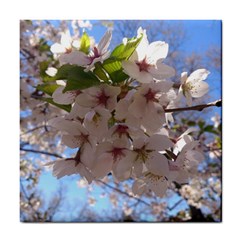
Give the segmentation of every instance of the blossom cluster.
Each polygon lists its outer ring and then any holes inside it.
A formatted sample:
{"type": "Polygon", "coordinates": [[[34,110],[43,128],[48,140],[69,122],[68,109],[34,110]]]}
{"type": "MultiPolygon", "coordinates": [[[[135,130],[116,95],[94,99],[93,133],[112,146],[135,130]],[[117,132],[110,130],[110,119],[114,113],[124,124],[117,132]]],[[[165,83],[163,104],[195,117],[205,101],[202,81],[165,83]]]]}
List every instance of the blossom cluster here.
{"type": "MultiPolygon", "coordinates": [[[[48,67],[45,72],[48,77],[55,80],[56,85],[50,84],[54,89],[51,95],[53,103],[57,106],[70,106],[68,113],[50,120],[49,125],[60,131],[62,135],[62,144],[71,148],[77,148],[75,157],[63,159],[48,163],[53,169],[53,174],[58,178],[68,175],[79,174],[90,183],[95,180],[101,179],[110,174],[118,182],[133,178],[132,190],[134,194],[141,195],[151,190],[158,196],[162,197],[173,181],[181,184],[187,182],[189,177],[195,170],[204,157],[198,147],[199,142],[194,140],[191,134],[195,129],[191,128],[176,138],[169,129],[174,117],[172,113],[166,110],[178,106],[185,95],[189,107],[192,103],[192,98],[202,97],[208,90],[208,85],[204,81],[210,73],[205,69],[198,69],[188,76],[186,72],[182,73],[180,88],[176,90],[173,83],[170,79],[175,76],[175,69],[163,63],[168,53],[168,44],[162,41],[149,43],[145,29],[139,28],[136,38],[126,39],[110,53],[109,48],[112,36],[112,32],[108,30],[97,45],[84,33],[81,39],[73,40],[69,32],[62,33],[61,41],[52,45],[51,50],[60,64],[60,68],[48,67]]],[[[39,88],[44,91],[44,87],[39,88]]]]}

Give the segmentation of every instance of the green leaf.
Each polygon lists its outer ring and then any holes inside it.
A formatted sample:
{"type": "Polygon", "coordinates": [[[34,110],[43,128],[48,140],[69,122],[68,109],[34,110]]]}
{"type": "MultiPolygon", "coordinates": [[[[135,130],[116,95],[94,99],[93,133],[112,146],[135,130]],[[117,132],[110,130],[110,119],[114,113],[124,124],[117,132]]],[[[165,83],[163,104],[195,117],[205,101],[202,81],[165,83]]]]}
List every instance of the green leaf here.
{"type": "Polygon", "coordinates": [[[44,82],[46,82],[60,80],[67,80],[69,73],[73,70],[77,68],[79,67],[75,65],[65,64],[67,65],[62,65],[58,70],[56,75],[52,77],[46,74],[45,71],[47,70],[49,63],[47,62],[43,62],[41,63],[40,64],[40,75],[43,79],[44,82]]]}
{"type": "Polygon", "coordinates": [[[43,83],[45,84],[38,85],[37,88],[39,90],[51,96],[52,96],[53,92],[60,86],[56,84],[51,84],[43,83]]]}
{"type": "Polygon", "coordinates": [[[130,77],[129,76],[123,72],[122,66],[121,62],[110,58],[106,60],[105,60],[103,64],[103,66],[104,70],[108,73],[110,77],[113,82],[114,83],[118,83],[123,81],[130,77]]]}
{"type": "Polygon", "coordinates": [[[109,80],[109,79],[106,73],[103,68],[102,64],[100,62],[96,62],[98,63],[95,63],[95,69],[93,70],[94,74],[95,74],[102,80],[106,82],[110,81],[109,80]]]}
{"type": "Polygon", "coordinates": [[[199,128],[202,129],[203,129],[204,125],[205,125],[205,121],[199,120],[198,123],[199,128]]]}
{"type": "Polygon", "coordinates": [[[195,126],[196,124],[196,122],[194,121],[188,121],[187,124],[189,126],[195,126]]]}
{"type": "Polygon", "coordinates": [[[70,104],[68,105],[64,105],[55,103],[52,98],[41,98],[41,100],[45,101],[55,106],[68,112],[72,111],[71,110],[71,105],[70,104]]]}
{"type": "Polygon", "coordinates": [[[206,132],[215,133],[213,134],[218,134],[218,133],[215,129],[213,125],[207,125],[206,128],[205,126],[203,130],[206,132]]]}
{"type": "Polygon", "coordinates": [[[50,62],[48,61],[42,61],[44,62],[40,62],[39,66],[40,72],[40,76],[43,80],[44,82],[45,80],[46,79],[51,78],[51,77],[47,75],[45,71],[47,70],[50,62]]]}
{"type": "Polygon", "coordinates": [[[81,51],[87,54],[89,53],[90,43],[90,39],[87,33],[85,32],[84,32],[80,40],[81,42],[80,47],[80,51],[81,51]]]}
{"type": "Polygon", "coordinates": [[[83,67],[75,66],[75,67],[71,69],[72,70],[68,72],[67,81],[65,89],[62,91],[64,92],[72,90],[79,90],[88,88],[93,86],[98,85],[101,83],[97,77],[96,78],[95,74],[89,71],[90,72],[85,72],[83,67]]]}
{"type": "Polygon", "coordinates": [[[122,61],[122,60],[126,60],[130,58],[133,53],[134,52],[141,41],[142,40],[142,36],[139,38],[132,38],[127,41],[126,45],[123,44],[123,43],[117,46],[113,51],[110,56],[111,58],[122,61]]]}
{"type": "Polygon", "coordinates": [[[125,46],[123,43],[119,45],[114,49],[109,58],[104,61],[102,65],[104,69],[108,74],[110,77],[113,83],[118,83],[126,80],[129,76],[123,72],[122,64],[121,61],[129,59],[135,50],[142,39],[142,37],[138,38],[134,38],[130,39],[129,38],[125,46]]]}
{"type": "Polygon", "coordinates": [[[47,40],[46,42],[43,38],[41,39],[40,39],[39,43],[39,47],[38,48],[40,52],[46,52],[50,51],[50,46],[47,44],[47,40]]]}

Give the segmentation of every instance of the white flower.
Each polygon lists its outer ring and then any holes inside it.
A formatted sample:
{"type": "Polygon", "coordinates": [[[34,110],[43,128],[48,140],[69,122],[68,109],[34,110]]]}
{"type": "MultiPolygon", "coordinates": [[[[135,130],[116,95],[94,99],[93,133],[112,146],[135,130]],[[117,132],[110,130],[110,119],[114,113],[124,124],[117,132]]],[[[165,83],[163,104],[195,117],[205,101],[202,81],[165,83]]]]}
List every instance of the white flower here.
{"type": "Polygon", "coordinates": [[[90,185],[91,181],[92,183],[93,177],[89,170],[80,160],[78,161],[77,161],[73,159],[66,159],[62,160],[59,160],[45,164],[49,166],[53,165],[53,175],[59,179],[60,178],[71,175],[75,174],[79,174],[87,180],[90,185]]]}
{"type": "Polygon", "coordinates": [[[63,53],[68,53],[72,51],[72,39],[69,31],[65,31],[67,32],[61,34],[61,38],[60,43],[54,43],[51,47],[50,49],[52,53],[58,53],[56,54],[63,53]]]}
{"type": "Polygon", "coordinates": [[[57,118],[52,119],[47,123],[52,126],[63,132],[62,141],[62,143],[66,145],[71,148],[76,148],[81,147],[86,144],[88,144],[93,148],[95,145],[95,141],[94,139],[89,133],[85,127],[81,125],[81,123],[75,121],[67,120],[59,117],[57,118]]]}
{"type": "Polygon", "coordinates": [[[206,82],[202,82],[207,78],[207,76],[211,73],[205,69],[199,69],[195,71],[188,77],[187,74],[187,72],[183,72],[181,75],[181,86],[179,90],[180,97],[182,93],[186,98],[187,102],[187,103],[190,107],[192,104],[192,98],[197,98],[201,97],[207,93],[209,89],[209,87],[207,83],[206,82]]]}
{"type": "Polygon", "coordinates": [[[75,102],[72,107],[70,112],[67,116],[66,119],[71,120],[83,121],[83,120],[85,116],[90,110],[89,108],[83,107],[78,104],[75,102]]]}
{"type": "Polygon", "coordinates": [[[96,87],[92,87],[82,91],[82,93],[78,95],[76,99],[76,103],[83,107],[89,108],[93,108],[99,106],[100,106],[107,109],[111,111],[116,107],[117,101],[117,97],[121,91],[119,87],[114,87],[106,84],[102,84],[102,85],[96,87]]]}
{"type": "Polygon", "coordinates": [[[195,131],[197,131],[197,128],[192,127],[188,128],[183,134],[176,139],[176,151],[181,152],[181,151],[186,144],[189,143],[193,142],[194,140],[189,134],[195,131]]]}
{"type": "Polygon", "coordinates": [[[98,108],[93,109],[87,113],[84,119],[84,125],[89,132],[90,135],[96,137],[96,138],[99,142],[105,137],[106,137],[108,130],[108,120],[109,120],[111,116],[110,112],[106,109],[100,107],[96,107],[98,108]]]}
{"type": "Polygon", "coordinates": [[[168,46],[165,42],[157,41],[150,44],[147,39],[146,35],[142,30],[143,37],[135,52],[128,61],[123,61],[122,66],[125,72],[131,77],[142,83],[149,83],[153,81],[153,78],[158,79],[162,79],[174,76],[176,71],[171,67],[164,64],[161,62],[166,58],[168,51],[168,46]]]}
{"type": "Polygon", "coordinates": [[[129,107],[128,111],[135,117],[141,120],[142,125],[147,131],[154,132],[160,129],[165,122],[166,122],[165,115],[163,108],[160,101],[161,101],[160,97],[170,89],[172,85],[172,82],[165,81],[162,81],[158,82],[153,82],[149,84],[143,84],[134,95],[134,99],[133,101],[129,107]]]}
{"type": "Polygon", "coordinates": [[[126,138],[127,140],[130,139],[134,139],[144,137],[145,135],[142,129],[130,126],[128,124],[122,123],[117,123],[109,129],[108,136],[109,139],[126,138]]]}
{"type": "Polygon", "coordinates": [[[148,192],[149,189],[155,193],[155,195],[160,196],[158,197],[163,197],[167,190],[168,186],[168,180],[164,176],[153,174],[150,172],[146,172],[143,178],[141,179],[137,179],[134,183],[132,187],[133,193],[136,195],[141,195],[148,192]]]}
{"type": "Polygon", "coordinates": [[[68,91],[64,93],[63,92],[63,91],[65,87],[60,86],[60,87],[57,88],[54,92],[52,96],[54,102],[60,104],[69,105],[67,104],[72,104],[75,100],[78,95],[82,91],[76,90],[68,91]]]}
{"type": "Polygon", "coordinates": [[[173,180],[179,183],[185,183],[188,181],[189,173],[195,171],[199,163],[203,160],[204,160],[204,155],[200,152],[196,150],[192,150],[200,143],[197,141],[193,141],[185,144],[186,145],[182,148],[180,153],[175,160],[176,161],[169,161],[169,166],[170,172],[169,179],[173,180]]]}
{"type": "Polygon", "coordinates": [[[151,173],[160,175],[164,176],[168,176],[169,173],[168,160],[163,154],[159,153],[159,151],[163,151],[173,146],[173,144],[169,139],[168,137],[163,135],[157,134],[156,134],[149,137],[134,139],[133,142],[133,150],[136,154],[136,156],[134,160],[133,169],[134,174],[138,177],[141,176],[144,171],[146,167],[151,173]]]}
{"type": "Polygon", "coordinates": [[[214,128],[218,128],[218,127],[220,124],[221,119],[219,115],[217,114],[214,115],[216,116],[211,117],[211,121],[215,122],[214,123],[214,128]]]}
{"type": "Polygon", "coordinates": [[[130,143],[127,141],[118,139],[113,142],[114,143],[106,142],[101,143],[97,146],[96,155],[98,157],[95,162],[95,164],[92,169],[92,171],[95,177],[100,178],[104,177],[105,176],[112,170],[114,176],[116,180],[121,181],[128,179],[131,175],[131,170],[133,163],[134,157],[136,154],[132,151],[128,148],[130,148],[130,143]]]}
{"type": "Polygon", "coordinates": [[[96,62],[102,62],[108,57],[110,53],[108,50],[112,36],[112,32],[108,30],[100,41],[98,45],[93,47],[93,48],[88,55],[83,52],[79,51],[73,51],[67,54],[62,55],[59,60],[61,64],[74,64],[80,66],[85,66],[87,70],[89,70],[93,67],[96,62]]]}
{"type": "Polygon", "coordinates": [[[58,70],[56,68],[52,67],[48,67],[48,68],[45,72],[46,74],[52,77],[55,76],[58,70]]]}
{"type": "Polygon", "coordinates": [[[77,22],[80,28],[86,28],[90,30],[92,29],[92,25],[89,20],[84,21],[82,20],[78,20],[77,22]]]}
{"type": "Polygon", "coordinates": [[[137,90],[132,90],[128,92],[126,96],[118,101],[116,106],[115,111],[114,117],[117,121],[124,122],[130,127],[138,129],[140,129],[141,125],[141,123],[140,118],[136,117],[129,111],[128,110],[133,100],[133,97],[136,91],[137,90]]]}

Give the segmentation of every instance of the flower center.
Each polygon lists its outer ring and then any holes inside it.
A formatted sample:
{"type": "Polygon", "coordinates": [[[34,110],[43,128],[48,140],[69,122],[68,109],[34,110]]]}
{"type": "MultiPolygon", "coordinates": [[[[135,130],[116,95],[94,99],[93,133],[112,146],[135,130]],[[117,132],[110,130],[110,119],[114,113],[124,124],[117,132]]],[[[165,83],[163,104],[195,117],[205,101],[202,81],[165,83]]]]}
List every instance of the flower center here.
{"type": "Polygon", "coordinates": [[[109,152],[110,154],[111,152],[114,159],[115,160],[122,158],[120,157],[125,157],[124,151],[123,153],[124,148],[115,148],[117,147],[114,148],[110,151],[109,152]]]}
{"type": "Polygon", "coordinates": [[[142,61],[138,62],[137,60],[136,64],[138,65],[140,73],[141,72],[148,72],[148,70],[151,65],[148,63],[147,64],[146,56],[142,61]]]}
{"type": "Polygon", "coordinates": [[[166,177],[158,175],[156,175],[150,172],[149,172],[145,174],[145,178],[146,176],[150,182],[155,183],[159,181],[162,182],[166,181],[166,177]]]}
{"type": "Polygon", "coordinates": [[[95,46],[92,51],[89,55],[88,58],[90,61],[90,65],[94,60],[95,58],[99,58],[101,56],[97,48],[95,46]]]}
{"type": "Polygon", "coordinates": [[[148,92],[143,96],[145,97],[147,102],[151,101],[154,102],[158,102],[158,100],[156,98],[156,92],[154,91],[151,90],[153,89],[149,89],[148,92]]]}
{"type": "Polygon", "coordinates": [[[68,54],[72,52],[72,49],[70,48],[66,48],[65,51],[66,54],[68,54]]]}
{"type": "Polygon", "coordinates": [[[149,154],[148,150],[145,149],[145,145],[140,149],[134,149],[134,151],[138,154],[136,160],[138,160],[138,159],[143,162],[145,163],[148,158],[148,154],[149,154]]]}
{"type": "Polygon", "coordinates": [[[187,83],[183,85],[183,89],[186,91],[194,89],[194,85],[190,82],[187,83]]]}
{"type": "Polygon", "coordinates": [[[122,125],[118,125],[116,129],[113,134],[118,134],[121,139],[122,135],[127,135],[128,133],[128,126],[122,125]]]}
{"type": "Polygon", "coordinates": [[[151,65],[147,63],[146,57],[141,61],[137,61],[136,63],[138,66],[141,73],[143,71],[148,72],[148,70],[151,65]]]}
{"type": "Polygon", "coordinates": [[[81,141],[84,143],[88,142],[89,144],[89,138],[88,140],[89,135],[85,134],[81,134],[80,137],[81,141]]]}
{"type": "Polygon", "coordinates": [[[96,112],[92,119],[95,124],[97,125],[101,117],[101,115],[100,114],[96,112]]]}
{"type": "Polygon", "coordinates": [[[110,96],[105,95],[104,91],[103,90],[97,97],[98,104],[100,105],[104,105],[106,108],[108,100],[110,97],[110,96]]]}

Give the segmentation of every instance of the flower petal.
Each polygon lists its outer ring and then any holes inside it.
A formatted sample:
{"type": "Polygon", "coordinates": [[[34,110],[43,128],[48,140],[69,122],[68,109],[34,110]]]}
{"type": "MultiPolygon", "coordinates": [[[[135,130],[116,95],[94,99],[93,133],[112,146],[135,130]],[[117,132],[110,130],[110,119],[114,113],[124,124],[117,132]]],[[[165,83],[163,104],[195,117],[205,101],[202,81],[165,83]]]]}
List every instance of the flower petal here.
{"type": "Polygon", "coordinates": [[[82,93],[78,95],[75,101],[76,101],[76,103],[83,107],[94,107],[98,104],[97,103],[96,99],[92,96],[89,96],[91,95],[84,93],[82,93]]]}
{"type": "Polygon", "coordinates": [[[123,61],[122,64],[123,69],[126,74],[135,79],[137,79],[139,75],[140,71],[139,72],[139,67],[134,62],[128,61],[123,61]]]}
{"type": "Polygon", "coordinates": [[[148,47],[147,52],[147,62],[151,64],[157,64],[155,63],[159,60],[163,61],[161,60],[165,59],[168,53],[168,48],[169,48],[167,43],[160,41],[154,41],[156,42],[152,42],[148,47]]]}
{"type": "Polygon", "coordinates": [[[166,149],[174,146],[173,142],[166,136],[158,134],[156,134],[152,135],[149,139],[149,142],[146,147],[147,149],[151,150],[162,151],[166,149]]]}
{"type": "Polygon", "coordinates": [[[181,84],[184,84],[186,82],[188,74],[187,72],[182,72],[181,75],[181,84]]]}
{"type": "Polygon", "coordinates": [[[147,183],[149,187],[157,196],[162,197],[163,197],[166,192],[168,187],[168,183],[166,179],[163,177],[161,177],[157,180],[149,180],[147,183]]]}
{"type": "Polygon", "coordinates": [[[146,166],[150,172],[156,175],[163,176],[168,176],[169,174],[169,167],[167,158],[163,155],[157,152],[154,152],[149,154],[149,158],[146,161],[146,166]]]}
{"type": "Polygon", "coordinates": [[[135,161],[134,160],[133,167],[133,174],[137,177],[141,177],[143,173],[143,165],[142,161],[137,161],[139,160],[135,161]]]}
{"type": "Polygon", "coordinates": [[[81,66],[85,66],[90,63],[90,61],[85,53],[84,53],[80,51],[73,51],[70,53],[64,54],[59,57],[59,60],[61,65],[65,64],[69,64],[81,66]]]}
{"type": "Polygon", "coordinates": [[[151,73],[143,71],[141,71],[136,79],[138,81],[142,83],[149,83],[153,82],[153,75],[152,77],[151,73]]]}
{"type": "Polygon", "coordinates": [[[188,92],[190,91],[185,91],[184,93],[186,100],[188,106],[192,106],[192,97],[190,93],[188,92]]]}
{"type": "Polygon", "coordinates": [[[187,151],[186,156],[186,158],[190,160],[190,161],[194,161],[195,160],[199,162],[203,161],[205,158],[203,154],[198,151],[194,150],[189,150],[191,151],[187,151]]]}
{"type": "Polygon", "coordinates": [[[54,53],[65,53],[66,50],[65,47],[58,43],[53,44],[50,48],[51,52],[54,53]]]}
{"type": "Polygon", "coordinates": [[[113,173],[115,178],[119,181],[123,181],[127,179],[131,176],[131,170],[133,165],[133,161],[135,154],[134,152],[128,150],[124,150],[125,157],[120,158],[120,159],[115,162],[114,161],[113,168],[113,173]]]}
{"type": "Polygon", "coordinates": [[[201,97],[207,93],[209,89],[209,85],[205,82],[198,82],[194,84],[194,88],[190,90],[190,92],[192,96],[193,97],[197,98],[201,97]]]}
{"type": "Polygon", "coordinates": [[[70,91],[63,93],[63,89],[66,87],[58,87],[54,92],[52,96],[53,97],[53,101],[59,104],[63,104],[67,105],[73,103],[76,97],[76,95],[74,91],[70,91]]]}
{"type": "Polygon", "coordinates": [[[103,153],[105,154],[100,155],[95,162],[91,170],[92,170],[92,174],[97,178],[102,178],[106,176],[107,174],[111,172],[113,163],[113,159],[111,155],[112,154],[107,153],[103,153]]]}
{"type": "Polygon", "coordinates": [[[61,40],[61,44],[64,48],[65,46],[65,49],[71,49],[71,45],[72,39],[69,31],[64,32],[66,33],[62,33],[61,40]]]}
{"type": "Polygon", "coordinates": [[[193,82],[205,80],[210,73],[210,72],[205,69],[199,69],[197,70],[190,74],[190,75],[187,80],[187,82],[190,82],[194,83],[193,82]]]}
{"type": "Polygon", "coordinates": [[[82,143],[82,139],[78,136],[68,135],[63,135],[62,138],[62,144],[63,144],[71,148],[75,148],[80,147],[82,143]]]}
{"type": "MultiPolygon", "coordinates": [[[[162,79],[169,78],[175,76],[176,73],[175,69],[158,61],[156,64],[157,66],[157,72],[153,73],[153,74],[155,78],[160,80],[162,79]]],[[[149,71],[151,72],[151,68],[149,71]]]]}
{"type": "Polygon", "coordinates": [[[132,186],[132,190],[133,194],[137,195],[141,195],[147,190],[146,183],[142,180],[139,179],[135,181],[132,186]]]}
{"type": "Polygon", "coordinates": [[[132,104],[129,107],[128,111],[137,118],[139,118],[143,116],[144,114],[145,116],[145,109],[147,105],[146,106],[146,101],[144,97],[140,95],[137,95],[134,100],[132,104]]]}
{"type": "Polygon", "coordinates": [[[110,43],[112,36],[112,31],[108,30],[104,35],[100,41],[97,47],[99,51],[100,55],[101,55],[106,52],[110,44],[110,43]]]}

